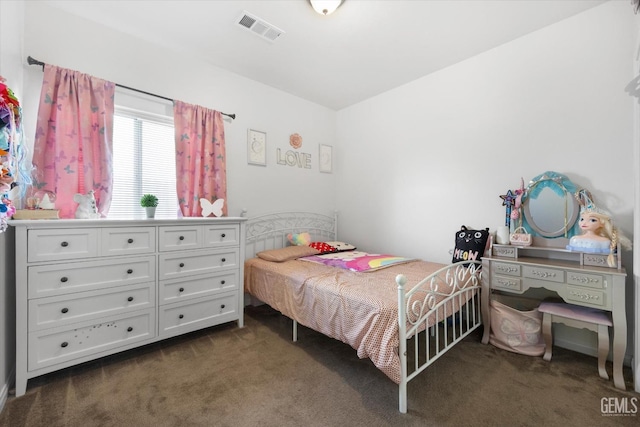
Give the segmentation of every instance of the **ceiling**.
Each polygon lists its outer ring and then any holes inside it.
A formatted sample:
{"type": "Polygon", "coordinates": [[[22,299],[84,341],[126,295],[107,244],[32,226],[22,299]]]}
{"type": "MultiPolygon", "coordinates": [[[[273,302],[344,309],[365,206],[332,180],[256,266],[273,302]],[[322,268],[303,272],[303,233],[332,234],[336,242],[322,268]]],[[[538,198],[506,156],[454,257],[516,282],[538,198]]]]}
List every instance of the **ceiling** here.
{"type": "Polygon", "coordinates": [[[339,110],[414,80],[601,4],[604,0],[441,0],[346,0],[336,12],[327,16],[318,15],[305,0],[266,0],[152,1],[148,0],[110,1],[69,1],[47,0],[50,5],[95,21],[112,28],[170,48],[193,54],[214,65],[332,109],[339,110]],[[244,11],[284,31],[275,41],[268,41],[236,23],[244,11]]]}

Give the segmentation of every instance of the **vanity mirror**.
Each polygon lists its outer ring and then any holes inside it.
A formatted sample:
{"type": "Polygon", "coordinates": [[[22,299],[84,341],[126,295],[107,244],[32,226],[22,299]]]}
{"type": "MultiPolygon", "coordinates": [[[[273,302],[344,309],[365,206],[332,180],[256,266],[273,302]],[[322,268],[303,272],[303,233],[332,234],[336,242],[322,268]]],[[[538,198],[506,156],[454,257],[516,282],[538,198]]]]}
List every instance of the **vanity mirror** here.
{"type": "Polygon", "coordinates": [[[566,176],[552,171],[548,171],[532,179],[525,191],[523,198],[522,205],[524,216],[523,222],[527,224],[532,234],[548,238],[569,238],[577,233],[574,229],[579,213],[579,206],[575,197],[576,187],[566,176]]]}

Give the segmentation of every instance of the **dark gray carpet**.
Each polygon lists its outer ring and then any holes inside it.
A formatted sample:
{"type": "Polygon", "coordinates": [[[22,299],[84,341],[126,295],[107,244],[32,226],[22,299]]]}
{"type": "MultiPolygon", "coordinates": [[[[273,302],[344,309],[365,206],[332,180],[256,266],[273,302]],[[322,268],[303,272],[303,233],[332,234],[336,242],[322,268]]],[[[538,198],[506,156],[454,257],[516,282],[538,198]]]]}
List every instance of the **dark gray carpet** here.
{"type": "MultiPolygon", "coordinates": [[[[303,327],[299,328],[299,342],[291,343],[291,321],[265,306],[246,308],[245,328],[236,328],[235,323],[207,329],[30,380],[27,394],[19,398],[9,398],[0,417],[0,426],[365,426],[577,426],[640,425],[640,414],[603,414],[601,403],[604,397],[609,402],[635,402],[640,410],[640,395],[631,391],[623,392],[614,388],[612,381],[598,378],[597,359],[556,347],[550,364],[540,358],[513,354],[479,342],[481,334],[475,333],[454,348],[409,384],[409,412],[404,415],[398,412],[397,387],[367,359],[360,360],[351,347],[303,327]]],[[[630,369],[625,369],[628,390],[632,389],[630,369]]]]}

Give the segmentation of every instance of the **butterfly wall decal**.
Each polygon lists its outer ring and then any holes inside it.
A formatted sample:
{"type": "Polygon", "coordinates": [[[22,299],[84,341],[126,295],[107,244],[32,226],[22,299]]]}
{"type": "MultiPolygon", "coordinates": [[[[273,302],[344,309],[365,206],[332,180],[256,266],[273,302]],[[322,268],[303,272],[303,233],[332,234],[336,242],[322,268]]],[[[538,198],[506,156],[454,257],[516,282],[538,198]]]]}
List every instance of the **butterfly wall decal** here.
{"type": "Polygon", "coordinates": [[[207,217],[212,214],[217,217],[221,217],[223,213],[222,211],[224,204],[224,199],[218,199],[212,203],[208,200],[204,198],[200,198],[200,205],[202,209],[202,216],[207,217]]]}

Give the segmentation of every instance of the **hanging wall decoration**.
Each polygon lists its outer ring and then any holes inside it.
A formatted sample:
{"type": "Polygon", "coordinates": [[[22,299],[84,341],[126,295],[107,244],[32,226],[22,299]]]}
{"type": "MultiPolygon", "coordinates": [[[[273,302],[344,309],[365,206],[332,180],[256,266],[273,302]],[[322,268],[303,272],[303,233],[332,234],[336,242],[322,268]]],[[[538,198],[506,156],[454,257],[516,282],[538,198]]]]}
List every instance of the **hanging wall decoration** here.
{"type": "Polygon", "coordinates": [[[320,172],[328,173],[332,173],[332,146],[326,145],[319,145],[319,166],[320,172]]]}
{"type": "Polygon", "coordinates": [[[248,159],[248,163],[256,165],[266,166],[266,133],[257,130],[249,129],[248,132],[248,143],[247,147],[248,159]]]}
{"type": "Polygon", "coordinates": [[[292,133],[289,138],[289,144],[295,150],[288,150],[284,153],[279,147],[277,150],[277,163],[281,165],[296,166],[300,168],[311,169],[311,154],[302,152],[294,151],[300,149],[302,146],[303,139],[301,135],[297,133],[292,133]]]}
{"type": "Polygon", "coordinates": [[[298,133],[293,133],[295,134],[290,135],[290,144],[294,149],[298,149],[302,147],[302,143],[303,139],[302,138],[298,133]]]}

